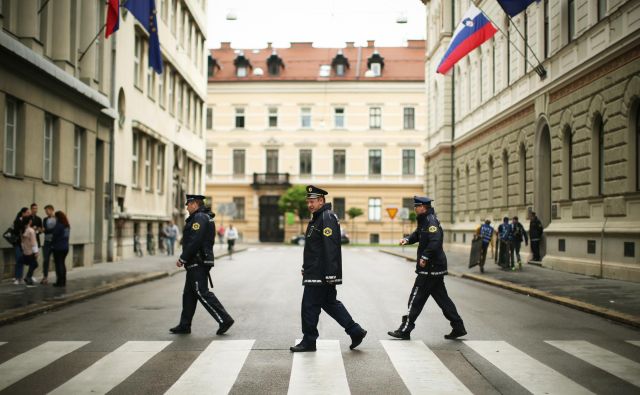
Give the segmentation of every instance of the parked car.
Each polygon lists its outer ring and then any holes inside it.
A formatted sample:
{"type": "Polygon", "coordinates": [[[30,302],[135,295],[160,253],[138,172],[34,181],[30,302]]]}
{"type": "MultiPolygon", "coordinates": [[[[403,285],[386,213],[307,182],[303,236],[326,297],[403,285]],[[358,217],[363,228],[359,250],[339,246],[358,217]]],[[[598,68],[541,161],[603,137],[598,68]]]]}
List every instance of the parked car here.
{"type": "MultiPolygon", "coordinates": [[[[290,239],[291,244],[300,245],[300,246],[304,246],[305,242],[305,235],[303,234],[299,234],[294,236],[290,239]]],[[[341,228],[341,244],[348,244],[350,241],[348,234],[343,230],[341,228]]]]}

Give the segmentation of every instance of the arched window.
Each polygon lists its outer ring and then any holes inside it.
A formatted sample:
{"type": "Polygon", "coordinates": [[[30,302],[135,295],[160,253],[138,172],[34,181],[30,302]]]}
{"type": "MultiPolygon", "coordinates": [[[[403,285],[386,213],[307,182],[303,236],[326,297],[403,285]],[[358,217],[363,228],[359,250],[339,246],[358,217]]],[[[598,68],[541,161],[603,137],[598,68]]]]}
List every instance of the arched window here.
{"type": "Polygon", "coordinates": [[[508,207],[509,204],[508,199],[509,172],[508,153],[506,149],[502,152],[502,201],[503,207],[508,207]]]}
{"type": "Polygon", "coordinates": [[[460,205],[461,206],[460,202],[461,198],[460,187],[460,170],[456,169],[455,187],[454,192],[454,200],[453,198],[454,207],[451,208],[455,215],[455,209],[456,205],[460,205]]]}
{"type": "Polygon", "coordinates": [[[487,184],[488,192],[487,199],[489,204],[493,207],[493,167],[494,165],[492,156],[489,156],[488,161],[488,177],[487,184]]]}
{"type": "Polygon", "coordinates": [[[476,193],[476,209],[480,210],[480,194],[481,186],[480,188],[481,176],[481,169],[480,162],[479,159],[476,163],[476,181],[475,185],[476,193]]]}
{"type": "Polygon", "coordinates": [[[526,167],[526,149],[524,143],[522,143],[519,148],[519,175],[520,197],[521,205],[526,206],[526,195],[527,191],[526,184],[527,186],[526,167]]]}
{"type": "Polygon", "coordinates": [[[471,201],[469,193],[469,185],[470,181],[469,172],[469,167],[470,166],[466,165],[465,170],[465,207],[467,211],[471,209],[470,201],[471,201]]]}
{"type": "Polygon", "coordinates": [[[569,125],[566,125],[563,131],[562,158],[562,163],[563,195],[564,199],[572,199],[572,185],[573,187],[572,176],[573,167],[572,162],[573,157],[572,150],[572,131],[569,125]]]}
{"type": "Polygon", "coordinates": [[[594,116],[592,131],[592,170],[596,177],[592,182],[593,194],[601,197],[604,193],[604,182],[605,178],[604,169],[604,128],[602,116],[599,113],[594,116]]]}

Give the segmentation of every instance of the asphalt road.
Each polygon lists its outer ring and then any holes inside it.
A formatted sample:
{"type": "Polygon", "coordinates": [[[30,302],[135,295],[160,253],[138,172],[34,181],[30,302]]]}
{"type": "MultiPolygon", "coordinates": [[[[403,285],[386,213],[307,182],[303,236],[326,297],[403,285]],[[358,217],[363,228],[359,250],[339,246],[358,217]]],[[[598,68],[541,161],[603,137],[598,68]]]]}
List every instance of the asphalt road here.
{"type": "Polygon", "coordinates": [[[506,394],[543,393],[640,393],[640,332],[586,313],[459,278],[446,277],[447,288],[470,332],[462,341],[447,341],[442,336],[451,329],[433,300],[429,300],[412,334],[412,342],[392,340],[385,334],[399,325],[414,278],[412,265],[405,260],[364,248],[344,248],[343,255],[344,284],[339,286],[338,297],[369,334],[357,351],[349,350],[350,339],[332,319],[323,313],[320,318],[318,352],[292,355],[288,349],[301,336],[299,307],[302,294],[300,271],[302,247],[258,246],[229,259],[220,259],[213,270],[214,292],[237,322],[225,336],[216,336],[217,323],[199,305],[190,335],[174,336],[167,332],[179,319],[184,274],[128,288],[22,322],[0,328],[0,394],[70,393],[154,394],[171,393],[293,394],[336,393],[371,394],[443,393],[506,394]]]}

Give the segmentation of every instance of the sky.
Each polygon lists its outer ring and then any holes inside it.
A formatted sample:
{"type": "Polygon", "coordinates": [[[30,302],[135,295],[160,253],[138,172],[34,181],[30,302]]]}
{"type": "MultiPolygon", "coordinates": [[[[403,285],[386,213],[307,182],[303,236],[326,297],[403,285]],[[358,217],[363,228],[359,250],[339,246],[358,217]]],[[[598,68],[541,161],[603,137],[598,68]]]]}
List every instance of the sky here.
{"type": "Polygon", "coordinates": [[[270,41],[277,47],[287,47],[290,42],[313,42],[315,47],[343,47],[345,42],[353,41],[357,44],[366,45],[366,40],[375,40],[377,46],[402,46],[407,39],[424,39],[426,30],[425,7],[420,0],[319,0],[208,0],[208,48],[219,48],[221,42],[230,41],[235,48],[265,48],[270,41]],[[402,24],[396,23],[397,18],[402,16],[406,17],[407,23],[402,24]],[[237,20],[226,20],[229,13],[236,14],[237,20]]]}

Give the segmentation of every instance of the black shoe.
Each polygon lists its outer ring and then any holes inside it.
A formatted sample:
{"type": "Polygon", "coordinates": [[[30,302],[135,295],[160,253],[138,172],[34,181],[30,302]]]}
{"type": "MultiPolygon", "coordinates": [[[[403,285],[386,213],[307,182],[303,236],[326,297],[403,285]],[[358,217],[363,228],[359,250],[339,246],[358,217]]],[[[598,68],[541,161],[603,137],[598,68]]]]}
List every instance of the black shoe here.
{"type": "Polygon", "coordinates": [[[298,345],[290,347],[290,351],[293,352],[315,352],[316,348],[315,344],[313,345],[306,345],[301,342],[298,345]]]}
{"type": "Polygon", "coordinates": [[[400,330],[400,329],[393,331],[389,331],[388,334],[389,336],[403,340],[410,340],[410,332],[400,330]]]}
{"type": "Polygon", "coordinates": [[[217,332],[216,333],[217,335],[221,335],[225,333],[234,323],[235,321],[232,319],[229,320],[224,322],[223,322],[220,326],[217,332]]]}
{"type": "Polygon", "coordinates": [[[365,337],[367,333],[367,331],[363,329],[360,332],[354,335],[351,335],[352,342],[349,348],[352,350],[356,348],[362,342],[365,337]]]}
{"type": "Polygon", "coordinates": [[[450,334],[444,335],[445,340],[446,339],[456,339],[460,337],[465,336],[467,333],[465,329],[463,328],[461,329],[453,329],[450,334]]]}
{"type": "Polygon", "coordinates": [[[171,328],[170,327],[170,332],[174,334],[189,334],[192,332],[191,331],[190,327],[179,325],[178,326],[171,328]]]}

